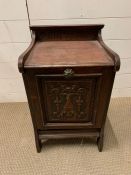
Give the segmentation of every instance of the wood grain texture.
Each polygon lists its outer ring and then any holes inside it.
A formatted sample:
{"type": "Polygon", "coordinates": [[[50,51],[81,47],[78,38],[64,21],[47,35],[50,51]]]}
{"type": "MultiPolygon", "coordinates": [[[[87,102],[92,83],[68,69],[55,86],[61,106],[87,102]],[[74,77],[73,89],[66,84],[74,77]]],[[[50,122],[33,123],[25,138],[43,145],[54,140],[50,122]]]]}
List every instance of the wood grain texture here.
{"type": "Polygon", "coordinates": [[[19,71],[22,73],[26,91],[30,109],[34,130],[37,153],[41,151],[41,142],[43,138],[55,138],[78,137],[82,136],[91,137],[97,137],[98,150],[101,152],[103,148],[104,127],[111,95],[115,74],[120,68],[120,60],[117,54],[106,46],[102,39],[101,34],[102,25],[87,25],[80,26],[30,26],[33,32],[33,36],[31,44],[27,50],[19,57],[18,64],[19,71]],[[71,66],[71,61],[75,61],[75,65],[71,66]],[[64,65],[62,64],[64,60],[64,65]]]}
{"type": "MultiPolygon", "coordinates": [[[[107,48],[99,34],[98,36],[98,34],[101,28],[103,28],[103,25],[87,25],[89,26],[84,25],[78,26],[80,25],[77,26],[50,26],[52,27],[45,26],[41,26],[39,27],[35,26],[31,26],[31,30],[33,31],[33,35],[32,42],[28,49],[20,56],[19,61],[19,70],[23,72],[24,64],[25,61],[25,68],[26,66],[26,61],[31,60],[29,59],[30,57],[30,51],[34,44],[34,42],[38,40],[39,42],[45,44],[45,41],[42,39],[51,41],[53,40],[61,42],[59,41],[63,40],[61,41],[78,40],[89,40],[88,43],[90,43],[91,38],[94,42],[94,40],[99,41],[99,42],[105,49],[101,52],[107,51],[105,52],[109,54],[106,57],[106,59],[109,59],[110,54],[115,66],[117,66],[119,70],[119,64],[121,63],[118,63],[119,59],[118,55],[113,52],[107,48]],[[28,59],[26,58],[25,60],[26,55],[29,55],[28,59]],[[45,36],[43,36],[43,32],[45,32],[45,36]],[[75,27],[75,32],[73,32],[73,30],[75,27]],[[76,36],[76,40],[75,38],[76,36]]],[[[100,46],[94,47],[91,42],[91,47],[95,49],[97,51],[93,52],[94,51],[88,53],[94,53],[96,52],[99,56],[98,48],[100,48],[100,46]]],[[[41,53],[39,49],[39,53],[36,49],[35,50],[34,52],[38,53],[38,59],[42,53],[41,53]]],[[[71,57],[72,58],[76,60],[79,60],[75,55],[75,59],[72,54],[71,57]]],[[[47,51],[47,48],[45,53],[44,51],[44,53],[45,55],[43,55],[42,60],[44,60],[43,57],[45,57],[47,51]]],[[[89,55],[87,53],[81,54],[80,52],[79,56],[80,58],[80,55],[89,55]]],[[[66,43],[65,41],[64,46],[67,47],[66,45],[67,41],[66,43]]],[[[49,55],[50,56],[47,55],[48,58],[52,57],[49,55]]],[[[102,58],[104,58],[104,55],[101,55],[102,58]]],[[[54,58],[55,60],[55,55],[52,53],[54,56],[53,60],[54,58]]],[[[37,41],[36,44],[34,48],[37,46],[37,41]]],[[[90,57],[94,57],[91,55],[88,56],[90,57]]],[[[32,50],[31,54],[33,54],[33,51],[32,50]]],[[[45,46],[45,45],[42,47],[43,49],[45,46]]],[[[65,56],[63,55],[63,53],[61,57],[65,56]]],[[[34,57],[32,55],[31,58],[33,58],[34,57]]],[[[54,52],[57,53],[57,50],[54,52]]],[[[35,59],[37,57],[35,56],[34,56],[35,59]]],[[[60,60],[60,57],[57,59],[60,60]]],[[[82,60],[83,60],[83,58],[79,59],[82,60]]],[[[52,48],[54,49],[56,46],[52,48]]],[[[76,54],[78,54],[77,52],[76,50],[76,54]]],[[[86,65],[86,61],[84,64],[86,65]]],[[[106,61],[104,64],[106,65],[106,61]]],[[[71,59],[67,60],[70,61],[70,60],[71,59]]],[[[87,48],[88,49],[89,45],[87,48]]],[[[100,61],[100,56],[99,59],[100,61]]]]}
{"type": "Polygon", "coordinates": [[[101,64],[105,65],[113,65],[112,59],[109,56],[102,48],[100,44],[96,41],[66,41],[68,42],[62,41],[55,41],[57,42],[51,41],[53,42],[38,42],[33,49],[25,63],[25,67],[36,66],[45,66],[68,65],[84,65],[82,66],[89,65],[97,65],[101,64]],[[37,60],[36,58],[37,56],[37,60]]]}
{"type": "Polygon", "coordinates": [[[66,130],[63,130],[63,134],[62,131],[56,131],[42,132],[44,133],[40,132],[39,138],[42,140],[43,139],[56,139],[71,138],[76,138],[74,137],[78,138],[85,137],[89,138],[96,137],[96,138],[99,137],[99,132],[97,131],[93,131],[91,132],[87,131],[83,131],[79,132],[81,131],[77,131],[71,130],[73,131],[69,130],[70,131],[66,130]]]}

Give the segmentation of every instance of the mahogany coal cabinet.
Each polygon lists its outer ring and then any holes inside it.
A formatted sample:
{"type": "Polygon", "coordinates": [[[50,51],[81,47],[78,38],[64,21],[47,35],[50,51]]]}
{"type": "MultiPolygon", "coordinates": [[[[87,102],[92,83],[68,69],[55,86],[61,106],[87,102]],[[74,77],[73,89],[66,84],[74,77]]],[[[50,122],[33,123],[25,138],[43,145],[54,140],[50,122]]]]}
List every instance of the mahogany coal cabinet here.
{"type": "Polygon", "coordinates": [[[119,56],[105,45],[101,36],[101,30],[105,25],[80,25],[78,26],[30,26],[32,37],[31,43],[29,47],[19,58],[18,64],[19,70],[22,74],[26,91],[31,114],[34,130],[37,152],[41,152],[42,142],[41,144],[42,139],[74,138],[75,137],[92,137],[96,138],[99,151],[102,151],[103,146],[104,128],[108,108],[115,75],[116,71],[118,71],[120,66],[120,61],[119,56]]]}

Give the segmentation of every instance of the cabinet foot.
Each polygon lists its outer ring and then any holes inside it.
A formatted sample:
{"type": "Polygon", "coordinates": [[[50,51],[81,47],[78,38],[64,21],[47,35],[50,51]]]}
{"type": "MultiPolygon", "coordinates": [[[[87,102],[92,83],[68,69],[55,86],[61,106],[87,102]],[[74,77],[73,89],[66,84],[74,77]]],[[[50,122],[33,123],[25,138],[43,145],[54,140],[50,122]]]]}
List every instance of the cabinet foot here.
{"type": "Polygon", "coordinates": [[[42,152],[41,151],[42,145],[40,140],[38,139],[36,142],[36,148],[38,153],[42,152]]]}
{"type": "Polygon", "coordinates": [[[99,152],[102,152],[103,148],[103,136],[99,137],[97,139],[97,144],[99,152]]]}
{"type": "Polygon", "coordinates": [[[36,149],[39,154],[41,152],[42,144],[38,134],[36,130],[35,133],[35,139],[36,149]]]}

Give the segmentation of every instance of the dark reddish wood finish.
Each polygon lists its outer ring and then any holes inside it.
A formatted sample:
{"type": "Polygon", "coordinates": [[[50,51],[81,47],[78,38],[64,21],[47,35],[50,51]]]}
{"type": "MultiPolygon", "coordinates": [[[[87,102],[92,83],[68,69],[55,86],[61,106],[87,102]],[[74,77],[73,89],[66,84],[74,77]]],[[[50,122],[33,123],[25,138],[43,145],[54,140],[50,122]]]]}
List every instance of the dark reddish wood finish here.
{"type": "Polygon", "coordinates": [[[96,137],[99,151],[102,151],[103,145],[104,127],[108,108],[115,75],[116,71],[118,71],[120,67],[120,61],[119,56],[106,46],[103,41],[101,35],[101,30],[103,25],[85,25],[81,26],[31,26],[32,34],[32,41],[29,47],[19,58],[18,66],[21,73],[22,73],[29,104],[34,128],[35,138],[37,151],[40,152],[41,148],[41,140],[45,138],[56,138],[79,137],[96,137]]]}

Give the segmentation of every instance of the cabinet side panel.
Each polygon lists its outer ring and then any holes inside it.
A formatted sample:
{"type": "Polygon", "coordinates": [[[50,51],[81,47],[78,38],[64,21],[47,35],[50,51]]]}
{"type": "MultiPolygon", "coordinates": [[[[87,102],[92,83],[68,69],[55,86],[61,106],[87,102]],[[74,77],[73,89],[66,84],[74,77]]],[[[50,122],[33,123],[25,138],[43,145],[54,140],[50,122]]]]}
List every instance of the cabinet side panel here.
{"type": "Polygon", "coordinates": [[[38,99],[39,97],[37,91],[36,83],[35,82],[35,78],[29,75],[25,74],[23,74],[23,78],[25,86],[27,96],[30,110],[33,124],[35,128],[42,129],[43,120],[42,118],[41,109],[39,103],[39,99],[38,99]]]}
{"type": "Polygon", "coordinates": [[[100,92],[99,96],[99,100],[98,105],[97,115],[96,120],[97,118],[96,124],[97,122],[97,127],[99,128],[103,127],[103,126],[105,123],[106,118],[109,105],[112,89],[115,75],[115,71],[114,73],[113,68],[105,68],[103,71],[103,75],[102,79],[100,92]]]}

